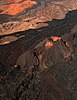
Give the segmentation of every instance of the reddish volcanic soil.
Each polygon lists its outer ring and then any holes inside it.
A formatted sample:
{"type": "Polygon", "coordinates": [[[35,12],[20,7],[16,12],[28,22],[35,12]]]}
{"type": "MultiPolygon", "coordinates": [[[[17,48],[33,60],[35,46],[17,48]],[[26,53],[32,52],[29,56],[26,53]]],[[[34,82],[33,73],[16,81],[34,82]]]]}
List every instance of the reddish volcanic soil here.
{"type": "Polygon", "coordinates": [[[0,100],[77,100],[77,0],[0,0],[0,100]]]}

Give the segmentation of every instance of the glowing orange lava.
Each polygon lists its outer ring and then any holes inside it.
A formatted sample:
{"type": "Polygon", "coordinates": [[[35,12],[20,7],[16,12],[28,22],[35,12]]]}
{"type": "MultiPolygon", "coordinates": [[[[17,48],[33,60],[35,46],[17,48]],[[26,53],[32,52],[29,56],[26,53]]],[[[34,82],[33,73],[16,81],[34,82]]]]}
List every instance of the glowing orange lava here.
{"type": "Polygon", "coordinates": [[[47,42],[45,45],[45,47],[49,47],[53,46],[53,43],[51,42],[47,42]]]}
{"type": "Polygon", "coordinates": [[[3,2],[4,4],[15,3],[21,2],[21,0],[3,0],[3,2]]]}
{"type": "Polygon", "coordinates": [[[30,7],[34,4],[36,4],[36,2],[35,1],[27,0],[22,1],[24,2],[19,2],[22,0],[14,0],[16,1],[13,0],[13,3],[12,2],[12,0],[7,0],[9,1],[7,2],[12,4],[5,5],[0,6],[0,10],[2,10],[4,11],[0,13],[1,14],[6,14],[15,15],[21,12],[25,9],[30,7]]]}
{"type": "Polygon", "coordinates": [[[51,36],[51,38],[54,42],[55,41],[61,40],[61,37],[55,36],[51,36]]]}
{"type": "MultiPolygon", "coordinates": [[[[49,38],[53,39],[51,40],[55,42],[56,41],[60,41],[61,39],[61,37],[56,36],[52,36],[49,38]]],[[[48,41],[45,45],[45,47],[52,47],[53,45],[54,44],[50,41],[48,41]]]]}

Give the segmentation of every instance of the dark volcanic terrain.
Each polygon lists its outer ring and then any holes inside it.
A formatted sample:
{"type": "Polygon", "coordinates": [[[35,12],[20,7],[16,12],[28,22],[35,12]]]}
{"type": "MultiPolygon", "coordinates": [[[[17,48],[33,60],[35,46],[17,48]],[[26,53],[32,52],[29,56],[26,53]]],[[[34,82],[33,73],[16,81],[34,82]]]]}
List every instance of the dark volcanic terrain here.
{"type": "Polygon", "coordinates": [[[0,0],[0,100],[77,100],[77,0],[37,0],[33,1],[29,0],[16,0],[18,1],[12,0],[0,0]]]}

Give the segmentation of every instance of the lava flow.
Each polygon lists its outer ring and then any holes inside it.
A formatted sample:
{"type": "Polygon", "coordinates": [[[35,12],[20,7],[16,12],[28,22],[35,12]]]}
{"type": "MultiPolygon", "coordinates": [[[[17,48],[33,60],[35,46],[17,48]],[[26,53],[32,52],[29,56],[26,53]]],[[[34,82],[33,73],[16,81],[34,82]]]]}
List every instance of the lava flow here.
{"type": "Polygon", "coordinates": [[[18,1],[13,0],[9,0],[6,2],[4,1],[3,5],[0,5],[0,10],[2,10],[2,12],[0,14],[4,14],[15,15],[21,12],[25,9],[29,8],[30,7],[34,4],[36,4],[36,2],[35,1],[27,0],[21,1],[23,0],[16,0],[18,1]]]}

